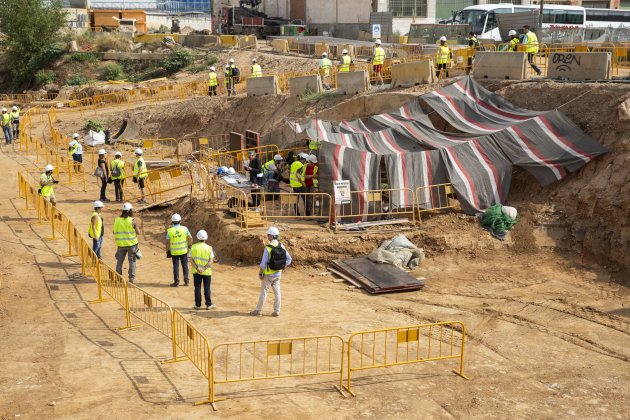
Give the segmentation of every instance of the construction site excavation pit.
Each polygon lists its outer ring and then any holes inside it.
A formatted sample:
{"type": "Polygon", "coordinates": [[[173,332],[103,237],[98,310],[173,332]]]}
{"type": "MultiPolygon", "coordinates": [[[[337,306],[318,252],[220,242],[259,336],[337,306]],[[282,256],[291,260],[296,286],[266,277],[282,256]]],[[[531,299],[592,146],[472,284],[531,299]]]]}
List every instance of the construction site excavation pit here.
{"type": "MultiPolygon", "coordinates": [[[[523,160],[513,166],[504,163],[510,151],[486,149],[482,140],[472,141],[487,165],[481,174],[470,173],[480,196],[492,182],[475,184],[477,177],[497,173],[496,182],[509,184],[501,203],[515,207],[520,215],[505,241],[494,238],[467,207],[465,192],[453,177],[458,203],[451,209],[422,213],[415,223],[380,225],[356,231],[335,230],[328,213],[313,221],[269,217],[263,225],[244,229],[224,201],[217,205],[208,192],[209,182],[201,185],[193,170],[200,138],[252,131],[260,134],[260,146],[305,147],[305,137],[319,129],[318,139],[325,143],[317,152],[323,177],[348,167],[367,178],[369,168],[377,168],[379,180],[395,183],[393,156],[405,156],[407,182],[423,168],[415,165],[414,155],[422,150],[377,153],[385,142],[397,148],[414,136],[425,144],[450,136],[454,142],[466,136],[460,124],[486,124],[466,115],[452,122],[427,95],[438,89],[447,96],[450,82],[345,98],[331,94],[318,99],[239,97],[189,99],[129,108],[100,107],[96,116],[61,110],[53,127],[66,135],[80,130],[88,118],[99,118],[121,141],[176,139],[183,175],[195,185],[182,189],[184,196],[145,209],[134,203],[143,256],[137,267],[137,286],[182,314],[192,327],[181,335],[203,334],[211,348],[221,343],[332,335],[345,339],[358,332],[455,320],[466,324],[465,380],[451,373],[458,360],[413,364],[353,373],[353,391],[358,395],[344,399],[334,388],[338,375],[217,384],[217,396],[229,398],[217,404],[221,417],[250,417],[281,412],[289,418],[415,417],[414,412],[430,418],[624,418],[630,389],[630,85],[457,80],[468,95],[484,92],[471,112],[485,113],[491,104],[497,120],[522,117],[511,106],[548,118],[547,130],[562,141],[565,135],[549,112],[560,112],[575,136],[588,136],[581,151],[588,156],[573,170],[556,161],[540,164],[561,174],[559,181],[541,185],[539,173],[523,160]],[[403,233],[426,256],[419,266],[406,271],[424,282],[424,289],[409,292],[373,295],[328,272],[331,261],[367,256],[385,241],[403,233]],[[165,257],[165,232],[176,212],[194,237],[201,228],[207,231],[216,256],[212,275],[213,310],[193,310],[193,286],[168,287],[173,280],[171,260],[165,257]],[[270,293],[261,318],[249,316],[260,294],[259,265],[269,225],[279,227],[280,239],[294,258],[282,278],[282,311],[279,317],[271,316],[273,294],[270,293]],[[353,166],[358,139],[365,138],[373,156],[353,166]],[[369,136],[398,122],[402,127],[380,142],[369,136]],[[413,122],[420,119],[435,129],[435,136],[425,136],[413,122]],[[607,150],[601,153],[586,148],[596,144],[607,150]],[[338,135],[347,143],[333,144],[338,135]]],[[[17,238],[0,242],[0,253],[13,256],[0,262],[0,330],[5,333],[5,354],[19,354],[20,363],[4,363],[0,377],[5,396],[0,404],[0,417],[207,416],[208,406],[192,406],[206,397],[209,383],[191,362],[159,363],[171,357],[172,342],[148,327],[113,332],[125,313],[114,302],[90,305],[95,295],[94,281],[81,275],[80,256],[64,257],[66,241],[49,241],[50,226],[31,223],[38,221],[36,213],[26,210],[13,177],[0,196],[0,229],[5,237],[17,238]]],[[[59,208],[79,230],[86,233],[98,186],[89,178],[85,193],[79,184],[60,185],[56,191],[59,208]]],[[[35,155],[3,147],[0,159],[8,173],[31,171],[39,176],[35,155]]],[[[103,261],[115,265],[116,247],[110,233],[121,203],[105,203],[103,261]]],[[[436,178],[441,173],[450,174],[448,154],[457,148],[429,148],[436,178]]],[[[509,127],[535,146],[534,132],[517,122],[509,127]]],[[[391,204],[385,212],[368,220],[378,222],[396,220],[391,204]]],[[[34,119],[33,132],[45,138],[50,127],[34,119]]],[[[319,183],[334,197],[330,181],[319,183]]],[[[110,156],[120,145],[104,145],[110,156]]],[[[574,162],[571,151],[560,157],[574,162]]],[[[125,160],[134,161],[129,147],[125,160]]],[[[498,143],[501,134],[488,134],[498,143]]]]}

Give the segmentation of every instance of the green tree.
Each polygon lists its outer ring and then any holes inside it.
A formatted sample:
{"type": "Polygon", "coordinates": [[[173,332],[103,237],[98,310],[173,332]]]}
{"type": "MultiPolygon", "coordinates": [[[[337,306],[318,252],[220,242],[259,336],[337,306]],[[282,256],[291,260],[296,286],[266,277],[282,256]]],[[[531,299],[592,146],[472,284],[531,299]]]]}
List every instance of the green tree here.
{"type": "Polygon", "coordinates": [[[14,85],[21,85],[32,82],[35,73],[57,59],[64,51],[59,42],[61,35],[60,30],[66,26],[66,15],[61,0],[0,0],[0,32],[5,35],[0,44],[5,61],[12,74],[14,85]]]}

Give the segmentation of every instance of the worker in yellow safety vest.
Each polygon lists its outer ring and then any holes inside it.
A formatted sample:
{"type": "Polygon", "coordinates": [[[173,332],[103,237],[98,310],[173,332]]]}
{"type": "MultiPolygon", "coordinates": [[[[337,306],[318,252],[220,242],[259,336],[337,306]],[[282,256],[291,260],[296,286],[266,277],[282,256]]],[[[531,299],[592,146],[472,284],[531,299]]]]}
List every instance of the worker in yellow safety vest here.
{"type": "Polygon", "coordinates": [[[352,58],[348,55],[348,51],[347,49],[343,49],[342,54],[342,58],[341,56],[340,63],[339,72],[349,72],[350,70],[350,66],[353,62],[352,58]]]}
{"type": "Polygon", "coordinates": [[[137,159],[134,165],[133,172],[133,182],[138,184],[141,193],[141,197],[137,203],[146,204],[144,191],[145,185],[145,180],[148,176],[148,170],[145,162],[142,156],[143,154],[142,149],[138,148],[135,152],[137,159]]]}
{"type": "Polygon", "coordinates": [[[125,178],[125,171],[124,167],[125,163],[122,159],[122,152],[116,151],[114,160],[110,162],[110,179],[114,185],[115,189],[116,202],[123,202],[123,190],[125,178]]]}
{"type": "Polygon", "coordinates": [[[480,47],[480,43],[473,31],[469,32],[468,44],[467,57],[467,63],[466,72],[467,76],[472,70],[473,65],[473,61],[475,57],[476,50],[480,47]]]}
{"type": "Polygon", "coordinates": [[[122,207],[122,212],[120,216],[115,218],[113,229],[114,238],[117,246],[116,259],[116,272],[122,276],[122,269],[125,258],[128,258],[129,267],[128,272],[129,281],[135,284],[136,276],[136,259],[141,259],[141,254],[138,247],[138,236],[139,230],[133,218],[132,205],[129,203],[124,203],[122,207]]]}
{"type": "Polygon", "coordinates": [[[173,226],[168,229],[166,235],[166,244],[168,248],[167,256],[172,259],[173,265],[173,275],[174,281],[171,285],[171,287],[178,287],[179,283],[179,265],[181,262],[184,278],[185,287],[189,285],[189,273],[187,257],[189,247],[192,245],[192,237],[188,228],[181,225],[181,216],[176,213],[172,215],[171,220],[173,226]]]}
{"type": "Polygon", "coordinates": [[[208,96],[215,96],[217,95],[217,91],[218,81],[215,67],[211,65],[210,69],[208,83],[208,96]]]}
{"type": "Polygon", "coordinates": [[[54,189],[53,185],[59,182],[53,178],[53,174],[54,166],[49,164],[45,166],[44,173],[41,174],[40,179],[40,188],[39,192],[44,199],[49,202],[54,206],[56,205],[56,199],[54,193],[54,189]]]}
{"type": "Polygon", "coordinates": [[[79,173],[81,171],[83,155],[83,150],[82,146],[79,141],[80,137],[78,133],[74,133],[73,138],[68,147],[68,153],[72,158],[74,162],[74,166],[75,172],[79,173]]]}
{"type": "Polygon", "coordinates": [[[317,152],[321,146],[321,141],[312,139],[307,139],[307,145],[311,154],[313,154],[317,152]]]}
{"type": "Polygon", "coordinates": [[[297,202],[294,207],[296,216],[299,216],[300,214],[299,206],[300,198],[305,199],[304,194],[306,190],[302,176],[303,168],[306,161],[307,154],[303,153],[299,153],[298,157],[290,166],[290,172],[289,177],[290,181],[290,185],[294,193],[299,194],[297,202]]]}
{"type": "Polygon", "coordinates": [[[523,31],[524,35],[523,42],[526,46],[526,50],[529,64],[539,77],[541,74],[541,70],[537,66],[534,61],[537,54],[539,50],[539,46],[537,37],[535,33],[530,30],[530,25],[523,25],[523,31]]]}
{"type": "Polygon", "coordinates": [[[257,63],[257,59],[255,58],[252,59],[251,73],[250,77],[262,77],[262,69],[260,65],[258,64],[257,63]]]}
{"type": "Polygon", "coordinates": [[[332,66],[332,62],[328,57],[328,53],[324,52],[320,61],[320,66],[322,78],[322,82],[323,86],[326,90],[330,89],[329,79],[331,72],[332,66]]]}
{"type": "Polygon", "coordinates": [[[436,76],[439,79],[443,73],[446,78],[449,78],[449,74],[448,67],[452,61],[452,53],[450,49],[447,44],[447,39],[444,35],[440,39],[440,44],[437,49],[436,56],[436,61],[437,65],[436,76]]]}
{"type": "Polygon", "coordinates": [[[316,214],[314,204],[317,201],[312,198],[314,198],[313,193],[317,192],[318,188],[318,161],[315,155],[307,155],[307,161],[302,170],[302,177],[304,181],[306,196],[305,205],[306,203],[306,215],[309,216],[316,214]]]}
{"type": "Polygon", "coordinates": [[[88,235],[92,240],[92,249],[97,258],[100,260],[102,259],[101,255],[101,251],[103,240],[104,225],[103,220],[101,213],[104,206],[103,202],[99,201],[95,201],[93,204],[93,211],[91,216],[90,223],[88,229],[88,235]]]}
{"type": "Polygon", "coordinates": [[[266,162],[262,165],[262,167],[263,173],[267,173],[269,170],[270,165],[275,165],[276,169],[273,170],[281,170],[281,166],[283,159],[283,157],[279,154],[275,154],[277,155],[274,155],[273,159],[266,162]]]}
{"type": "Polygon", "coordinates": [[[213,248],[205,242],[209,239],[206,230],[199,230],[197,233],[198,242],[192,245],[188,258],[193,272],[194,287],[195,305],[194,309],[198,310],[201,309],[201,289],[202,283],[204,290],[204,298],[207,310],[217,307],[212,303],[211,296],[211,285],[212,267],[214,256],[213,248]]]}
{"type": "Polygon", "coordinates": [[[384,62],[386,55],[384,48],[381,47],[381,40],[377,38],[376,43],[374,50],[374,55],[372,59],[373,71],[377,78],[377,84],[380,85],[384,84],[382,76],[382,70],[384,62]]]}
{"type": "Polygon", "coordinates": [[[11,116],[13,128],[13,138],[14,140],[18,139],[19,141],[19,137],[20,115],[20,111],[18,107],[19,106],[13,106],[12,109],[11,116]]]}
{"type": "Polygon", "coordinates": [[[2,118],[1,122],[2,128],[4,135],[6,144],[12,144],[13,139],[12,124],[11,113],[8,112],[6,108],[2,108],[2,118]]]}

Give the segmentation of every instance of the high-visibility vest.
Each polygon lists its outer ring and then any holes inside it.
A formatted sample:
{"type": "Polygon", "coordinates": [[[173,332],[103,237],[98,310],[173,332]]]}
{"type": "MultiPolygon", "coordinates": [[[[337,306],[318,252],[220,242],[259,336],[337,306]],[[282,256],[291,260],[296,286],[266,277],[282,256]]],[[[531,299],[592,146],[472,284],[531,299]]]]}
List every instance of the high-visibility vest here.
{"type": "Polygon", "coordinates": [[[139,157],[134,165],[133,174],[133,176],[141,179],[146,177],[148,176],[148,172],[145,161],[141,156],[140,159],[139,157]],[[143,163],[141,169],[139,169],[139,162],[143,163]]]}
{"type": "Polygon", "coordinates": [[[101,216],[95,211],[93,211],[90,221],[88,231],[88,235],[89,237],[94,239],[98,239],[101,237],[102,233],[102,228],[103,220],[101,216]],[[96,227],[96,232],[93,230],[92,217],[93,219],[96,215],[97,220],[96,227]]]}
{"type": "Polygon", "coordinates": [[[228,69],[224,71],[224,82],[226,86],[230,83],[231,72],[232,71],[228,69]]]}
{"type": "Polygon", "coordinates": [[[262,70],[260,65],[258,64],[253,64],[251,67],[251,77],[262,77],[262,70]]]}
{"type": "Polygon", "coordinates": [[[517,51],[517,44],[519,44],[519,39],[516,37],[509,41],[508,50],[511,51],[517,51]]]}
{"type": "Polygon", "coordinates": [[[449,47],[440,45],[437,50],[437,60],[436,60],[438,64],[445,64],[450,62],[450,54],[451,52],[449,47]]]}
{"type": "Polygon", "coordinates": [[[114,159],[114,160],[110,162],[111,172],[109,173],[113,173],[114,168],[118,168],[120,172],[120,176],[111,176],[111,179],[115,180],[117,179],[121,179],[125,178],[124,163],[125,162],[119,159],[114,159]]]}
{"type": "Polygon", "coordinates": [[[267,162],[262,165],[263,173],[265,173],[269,171],[269,165],[274,164],[275,166],[275,160],[271,159],[273,160],[271,160],[267,162]]]}
{"type": "Polygon", "coordinates": [[[54,195],[54,191],[52,183],[53,179],[52,175],[48,176],[45,172],[40,177],[40,182],[46,184],[46,185],[42,186],[41,189],[41,195],[44,197],[49,197],[53,195],[54,195]]]}
{"type": "Polygon", "coordinates": [[[70,143],[69,148],[69,153],[68,151],[69,156],[71,156],[77,152],[79,147],[79,145],[78,141],[74,141],[70,143]]]}
{"type": "MultiPolygon", "coordinates": [[[[266,247],[268,259],[271,258],[271,253],[272,247],[274,247],[278,246],[279,242],[276,240],[272,240],[266,247]]],[[[270,269],[268,263],[263,272],[264,275],[270,275],[275,274],[283,270],[274,270],[270,269]]]]}
{"type": "Polygon", "coordinates": [[[115,242],[118,247],[129,247],[138,244],[137,235],[133,226],[133,217],[116,217],[114,222],[113,231],[115,242]]]}
{"type": "MultiPolygon", "coordinates": [[[[191,258],[198,267],[204,267],[213,257],[213,250],[211,246],[203,242],[198,242],[192,245],[190,254],[191,258]]],[[[212,274],[212,269],[209,267],[201,273],[199,273],[193,264],[192,269],[193,274],[210,275],[212,274]]]]}
{"type": "Polygon", "coordinates": [[[321,141],[317,140],[314,140],[310,139],[308,144],[309,150],[314,151],[318,151],[321,146],[321,141]]]}
{"type": "Polygon", "coordinates": [[[469,45],[468,50],[469,50],[468,55],[469,56],[474,56],[477,48],[480,44],[476,36],[473,36],[469,38],[469,41],[472,41],[472,45],[469,45]]]}
{"type": "Polygon", "coordinates": [[[179,225],[176,225],[166,230],[170,240],[170,252],[172,256],[177,256],[186,254],[188,250],[188,232],[187,228],[179,225]]]}
{"type": "Polygon", "coordinates": [[[19,109],[12,112],[11,113],[11,118],[15,121],[13,122],[19,121],[20,113],[19,109]]]}
{"type": "Polygon", "coordinates": [[[350,65],[352,61],[351,57],[348,55],[343,55],[342,58],[342,64],[340,65],[339,72],[349,72],[350,70],[350,65]]]}
{"type": "Polygon", "coordinates": [[[7,112],[6,112],[2,114],[2,126],[6,126],[10,124],[11,120],[11,114],[7,112]]]}
{"type": "Polygon", "coordinates": [[[372,62],[373,65],[382,65],[384,62],[385,56],[386,56],[384,48],[380,47],[376,47],[374,51],[374,56],[372,62]]]}
{"type": "Polygon", "coordinates": [[[330,72],[330,70],[332,67],[332,63],[330,59],[326,58],[322,58],[320,62],[320,66],[323,70],[324,76],[329,76],[330,72]]]}
{"type": "Polygon", "coordinates": [[[216,72],[211,72],[210,71],[209,76],[208,86],[212,87],[213,86],[217,86],[218,84],[217,76],[216,72]]]}
{"type": "Polygon", "coordinates": [[[538,40],[536,34],[530,31],[525,35],[527,38],[526,47],[526,51],[528,54],[531,53],[536,53],[539,51],[538,40]]]}
{"type": "Polygon", "coordinates": [[[290,186],[293,188],[299,188],[303,186],[303,184],[298,180],[297,176],[298,172],[301,172],[304,166],[300,161],[296,161],[291,164],[290,169],[290,186]]]}

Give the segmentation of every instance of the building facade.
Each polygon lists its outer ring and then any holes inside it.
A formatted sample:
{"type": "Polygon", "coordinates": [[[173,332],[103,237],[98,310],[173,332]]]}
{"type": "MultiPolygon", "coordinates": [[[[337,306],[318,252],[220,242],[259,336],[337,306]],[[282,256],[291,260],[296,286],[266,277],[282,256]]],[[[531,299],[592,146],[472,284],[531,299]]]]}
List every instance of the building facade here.
{"type": "MultiPolygon", "coordinates": [[[[87,4],[86,8],[101,9],[133,10],[160,11],[173,14],[180,13],[188,13],[193,12],[210,13],[212,9],[212,0],[84,0],[87,4]]],[[[75,0],[66,0],[70,2],[75,0]]]]}

